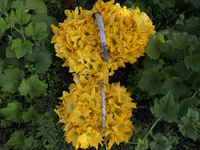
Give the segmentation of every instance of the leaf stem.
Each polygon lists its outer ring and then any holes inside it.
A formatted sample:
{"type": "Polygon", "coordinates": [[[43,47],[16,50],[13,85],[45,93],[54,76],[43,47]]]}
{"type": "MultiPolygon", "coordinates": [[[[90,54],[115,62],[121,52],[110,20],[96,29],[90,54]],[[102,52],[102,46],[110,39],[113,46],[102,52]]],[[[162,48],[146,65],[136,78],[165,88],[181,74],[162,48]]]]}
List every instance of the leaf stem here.
{"type": "Polygon", "coordinates": [[[162,114],[155,122],[151,127],[143,139],[143,142],[147,137],[152,131],[155,126],[163,116],[162,114]]]}
{"type": "Polygon", "coordinates": [[[197,92],[195,92],[191,98],[192,99],[196,96],[197,92]]]}
{"type": "Polygon", "coordinates": [[[21,31],[14,26],[13,27],[17,32],[21,33],[24,40],[25,42],[26,40],[26,39],[23,32],[22,26],[20,24],[21,30],[21,31]]]}

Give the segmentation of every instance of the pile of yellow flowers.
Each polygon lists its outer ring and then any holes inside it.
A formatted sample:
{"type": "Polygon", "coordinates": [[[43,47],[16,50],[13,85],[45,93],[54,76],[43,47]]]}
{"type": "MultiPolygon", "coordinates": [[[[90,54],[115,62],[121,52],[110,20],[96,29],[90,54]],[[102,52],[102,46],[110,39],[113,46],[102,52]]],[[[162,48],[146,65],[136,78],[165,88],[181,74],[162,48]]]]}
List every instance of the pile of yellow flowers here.
{"type": "Polygon", "coordinates": [[[149,34],[155,34],[154,27],[151,20],[149,18],[144,12],[140,12],[139,7],[134,10],[123,7],[123,8],[118,4],[113,5],[114,0],[106,3],[100,0],[93,6],[92,10],[84,10],[80,7],[75,9],[75,11],[65,10],[67,18],[63,23],[59,23],[59,27],[52,25],[52,29],[55,35],[53,36],[51,41],[54,45],[57,56],[65,60],[63,67],[65,66],[69,67],[69,71],[73,73],[75,82],[69,86],[69,92],[64,91],[62,97],[59,97],[62,101],[58,107],[57,105],[55,111],[59,116],[59,122],[63,124],[63,129],[65,132],[65,140],[70,143],[71,142],[78,149],[79,147],[84,148],[91,146],[93,146],[97,148],[99,143],[102,144],[102,140],[105,143],[109,141],[108,146],[109,150],[116,141],[117,145],[121,142],[128,142],[133,133],[135,127],[129,119],[132,115],[132,108],[136,108],[136,103],[133,103],[131,98],[125,87],[119,85],[121,83],[115,83],[109,84],[109,76],[113,75],[115,70],[119,67],[125,67],[125,62],[134,63],[138,58],[144,54],[144,49],[147,44],[149,34]],[[108,53],[109,63],[103,61],[102,56],[101,44],[98,26],[93,14],[98,12],[100,13],[104,24],[104,28],[106,36],[106,41],[108,53]],[[104,84],[105,97],[106,103],[106,119],[104,131],[100,135],[101,121],[101,90],[99,84],[100,79],[104,84]]]}

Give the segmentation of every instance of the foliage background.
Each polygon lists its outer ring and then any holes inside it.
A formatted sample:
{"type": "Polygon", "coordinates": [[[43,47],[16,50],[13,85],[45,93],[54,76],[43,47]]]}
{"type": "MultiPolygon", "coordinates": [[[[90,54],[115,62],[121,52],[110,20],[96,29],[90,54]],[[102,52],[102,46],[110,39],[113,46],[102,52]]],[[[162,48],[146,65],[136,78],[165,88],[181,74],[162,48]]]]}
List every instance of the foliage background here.
{"type": "MultiPolygon", "coordinates": [[[[129,143],[122,143],[119,145],[114,145],[111,149],[182,149],[191,149],[195,150],[200,148],[199,133],[199,113],[200,95],[199,91],[200,64],[199,59],[200,48],[199,44],[200,28],[199,15],[200,4],[199,0],[116,0],[116,2],[133,9],[137,6],[151,18],[156,28],[157,34],[150,38],[146,51],[147,55],[140,58],[134,65],[126,64],[126,68],[121,68],[110,78],[110,82],[116,82],[120,81],[128,90],[132,95],[133,100],[137,103],[138,108],[133,110],[133,116],[131,119],[136,127],[134,134],[129,143]],[[147,140],[142,140],[148,131],[162,113],[168,112],[161,108],[166,108],[180,110],[171,115],[164,117],[156,124],[147,140]],[[188,129],[183,127],[189,126],[188,121],[189,119],[192,123],[188,129]],[[152,86],[149,88],[144,85],[148,82],[152,86]],[[159,77],[161,85],[156,84],[159,77]],[[173,92],[173,85],[177,88],[173,92]],[[182,62],[187,62],[185,67],[182,62]],[[178,66],[182,66],[182,69],[178,69],[178,66]],[[164,102],[170,102],[165,106],[164,102]],[[181,55],[185,49],[186,53],[181,55]],[[157,103],[153,103],[156,98],[157,103]],[[167,92],[173,93],[173,96],[167,92]],[[158,78],[154,79],[156,75],[158,78]],[[161,91],[158,89],[165,89],[161,91]],[[181,93],[177,95],[174,93],[181,93]]],[[[14,0],[7,3],[6,11],[9,14],[23,4],[25,9],[30,16],[30,20],[24,23],[16,22],[10,22],[1,11],[0,16],[8,27],[1,27],[0,34],[1,39],[0,44],[0,84],[1,88],[0,103],[0,149],[4,150],[9,149],[74,149],[71,144],[65,142],[63,136],[63,132],[61,128],[61,123],[57,125],[58,117],[53,110],[59,102],[58,97],[62,95],[62,91],[68,90],[69,84],[73,82],[72,77],[67,68],[61,68],[63,61],[55,57],[54,47],[50,43],[50,37],[53,35],[49,29],[51,23],[56,24],[63,21],[66,17],[64,14],[64,0],[35,0],[33,4],[28,0],[14,0]],[[22,34],[33,44],[33,49],[30,55],[28,53],[23,56],[17,56],[12,53],[6,53],[10,49],[15,51],[13,41],[17,39],[23,39],[22,34]],[[44,21],[44,17],[48,18],[45,22],[47,26],[47,30],[42,31],[44,39],[26,32],[31,21],[34,25],[44,21]],[[13,91],[5,88],[5,85],[12,82],[6,78],[5,74],[7,69],[10,78],[15,77],[19,75],[17,68],[24,71],[24,75],[20,79],[16,79],[21,89],[13,91]],[[45,60],[45,71],[38,70],[36,56],[39,46],[41,51],[45,53],[44,57],[39,59],[45,60]],[[25,88],[35,86],[33,89],[41,88],[43,93],[24,91],[22,84],[25,88]],[[17,62],[22,65],[13,65],[13,62],[17,62]],[[22,32],[14,32],[18,30],[22,32]]],[[[94,3],[93,0],[75,0],[74,4],[69,9],[73,10],[76,6],[80,6],[86,9],[91,9],[94,3]]],[[[5,0],[0,0],[0,7],[4,4],[5,0]]],[[[98,149],[105,149],[105,146],[98,149]]]]}

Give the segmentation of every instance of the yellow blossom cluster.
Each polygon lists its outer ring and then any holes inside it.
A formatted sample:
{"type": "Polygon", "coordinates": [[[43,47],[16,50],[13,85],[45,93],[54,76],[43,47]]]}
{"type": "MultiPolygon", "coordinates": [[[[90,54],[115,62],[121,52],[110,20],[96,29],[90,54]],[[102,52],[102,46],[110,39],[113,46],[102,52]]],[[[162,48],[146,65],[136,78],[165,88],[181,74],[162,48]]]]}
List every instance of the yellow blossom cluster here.
{"type": "Polygon", "coordinates": [[[148,34],[155,34],[154,27],[151,20],[144,12],[140,12],[139,8],[134,9],[136,10],[128,9],[125,7],[121,8],[120,4],[113,5],[114,1],[115,0],[105,3],[101,0],[97,1],[92,10],[84,10],[80,7],[78,11],[78,6],[75,11],[65,10],[67,18],[63,23],[59,23],[59,27],[52,25],[52,29],[55,35],[53,37],[51,42],[55,44],[56,56],[57,56],[66,60],[63,66],[69,66],[69,72],[75,72],[79,74],[92,74],[101,78],[98,80],[100,80],[104,77],[101,75],[107,72],[109,76],[114,74],[114,70],[118,69],[118,67],[125,67],[124,62],[134,63],[140,56],[143,56],[145,46],[147,45],[148,39],[148,34]],[[107,48],[108,52],[109,64],[102,60],[103,56],[101,48],[101,44],[98,26],[96,20],[92,15],[97,12],[100,13],[104,24],[104,28],[106,36],[106,40],[107,48]]]}
{"type": "Polygon", "coordinates": [[[132,103],[131,100],[130,93],[127,92],[125,87],[119,85],[121,83],[104,84],[104,88],[106,97],[106,119],[105,126],[103,134],[100,134],[101,122],[101,95],[101,91],[100,87],[91,76],[86,76],[88,77],[84,81],[77,84],[71,84],[69,87],[69,92],[64,91],[63,96],[59,98],[62,102],[60,106],[56,106],[55,112],[58,114],[60,119],[59,122],[63,124],[63,129],[65,132],[65,139],[68,143],[72,142],[73,145],[77,150],[79,147],[88,149],[89,145],[97,148],[99,143],[101,144],[102,141],[106,142],[109,141],[108,146],[109,150],[115,142],[118,144],[123,141],[127,143],[132,134],[135,127],[129,119],[132,115],[132,108],[136,108],[136,103],[132,103]]]}
{"type": "Polygon", "coordinates": [[[138,7],[134,10],[123,7],[123,8],[118,4],[113,5],[114,0],[106,3],[100,0],[94,4],[93,10],[84,10],[80,7],[75,9],[75,11],[65,10],[67,18],[63,23],[59,23],[58,27],[51,25],[54,35],[51,42],[55,44],[54,45],[57,56],[65,60],[64,66],[69,67],[69,71],[73,73],[75,84],[73,82],[69,87],[69,92],[64,91],[63,96],[58,99],[63,100],[58,107],[57,105],[55,111],[59,116],[59,122],[63,124],[63,129],[65,132],[65,139],[69,144],[71,141],[75,148],[88,148],[89,146],[93,146],[97,148],[99,143],[108,143],[108,149],[110,149],[114,143],[128,142],[133,133],[135,127],[129,119],[132,115],[132,108],[136,108],[136,103],[133,103],[131,98],[125,87],[119,85],[121,83],[115,83],[109,84],[109,76],[113,75],[115,70],[119,67],[125,67],[124,62],[134,63],[144,53],[144,49],[147,44],[149,34],[155,34],[154,27],[150,19],[144,12],[140,12],[138,7]],[[100,13],[104,24],[109,63],[103,61],[99,29],[96,20],[92,15],[97,12],[100,13]],[[102,117],[102,106],[101,91],[99,81],[103,81],[104,87],[106,106],[106,116],[105,127],[102,134],[100,132],[102,117]]]}

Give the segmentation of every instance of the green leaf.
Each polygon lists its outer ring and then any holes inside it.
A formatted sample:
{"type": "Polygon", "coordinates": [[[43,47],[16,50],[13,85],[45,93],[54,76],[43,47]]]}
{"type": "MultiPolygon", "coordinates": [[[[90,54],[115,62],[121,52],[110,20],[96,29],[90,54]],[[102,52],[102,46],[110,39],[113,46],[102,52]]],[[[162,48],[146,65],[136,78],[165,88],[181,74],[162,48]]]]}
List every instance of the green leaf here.
{"type": "Polygon", "coordinates": [[[22,25],[27,24],[30,20],[30,15],[26,14],[25,10],[23,6],[19,7],[16,11],[16,18],[18,19],[18,23],[22,25]]]}
{"type": "Polygon", "coordinates": [[[8,122],[9,121],[17,122],[21,120],[22,113],[23,109],[20,103],[18,102],[11,102],[13,103],[8,103],[8,106],[6,108],[0,109],[0,113],[1,113],[7,117],[5,118],[8,122]]]}
{"type": "Polygon", "coordinates": [[[3,91],[12,92],[10,93],[15,93],[18,89],[19,85],[21,81],[24,77],[25,75],[23,70],[19,70],[18,68],[13,68],[15,69],[10,69],[4,70],[4,74],[1,74],[0,77],[0,86],[1,86],[3,91]]]}
{"type": "Polygon", "coordinates": [[[138,139],[138,142],[135,150],[143,150],[148,148],[148,143],[147,139],[144,141],[140,139],[138,139]]]}
{"type": "Polygon", "coordinates": [[[32,52],[32,47],[35,45],[29,41],[26,41],[22,43],[22,40],[18,38],[14,40],[13,39],[11,46],[11,50],[15,50],[13,51],[15,52],[18,59],[22,57],[27,54],[27,51],[30,55],[32,52]]]}
{"type": "Polygon", "coordinates": [[[200,56],[200,53],[196,53],[195,55],[190,55],[185,57],[184,61],[185,63],[187,68],[190,69],[191,69],[196,72],[200,73],[200,58],[199,60],[200,56]]]}
{"type": "Polygon", "coordinates": [[[7,6],[7,0],[1,0],[0,3],[0,10],[3,9],[5,9],[7,6]]]}
{"type": "Polygon", "coordinates": [[[25,122],[30,122],[31,120],[33,126],[34,125],[35,125],[38,119],[38,116],[36,111],[35,111],[33,106],[31,106],[27,112],[23,112],[22,118],[24,121],[25,122]]]}
{"type": "Polygon", "coordinates": [[[24,5],[24,1],[22,0],[15,0],[17,1],[13,1],[12,8],[18,9],[20,6],[24,5]]]}
{"type": "Polygon", "coordinates": [[[156,70],[148,70],[143,73],[143,77],[141,79],[138,84],[139,88],[141,88],[143,90],[148,91],[149,94],[152,95],[158,94],[160,92],[160,88],[161,88],[163,83],[162,80],[163,76],[162,73],[161,73],[156,70]]]}
{"type": "Polygon", "coordinates": [[[199,42],[197,38],[197,36],[192,35],[188,40],[188,44],[190,48],[191,53],[192,52],[197,49],[198,45],[199,47],[199,42]]]}
{"type": "Polygon", "coordinates": [[[170,92],[166,94],[163,98],[159,100],[156,98],[154,102],[154,107],[150,107],[150,110],[155,117],[158,117],[163,116],[163,119],[168,122],[172,122],[176,120],[178,116],[178,114],[180,107],[178,103],[178,105],[176,104],[172,93],[170,92]]]}
{"type": "Polygon", "coordinates": [[[36,23],[41,22],[45,22],[47,25],[47,31],[45,33],[49,34],[48,35],[47,37],[50,41],[53,35],[52,29],[51,26],[52,24],[57,26],[58,24],[58,23],[57,19],[53,18],[54,17],[49,16],[46,14],[41,14],[39,15],[35,15],[32,20],[33,24],[34,27],[36,24],[36,23]]]}
{"type": "Polygon", "coordinates": [[[11,136],[11,137],[5,145],[6,147],[9,146],[15,146],[15,149],[17,149],[24,146],[25,144],[25,139],[24,132],[22,131],[15,131],[11,136]]]}
{"type": "Polygon", "coordinates": [[[33,40],[37,40],[40,41],[47,37],[48,36],[47,33],[45,33],[47,29],[47,26],[45,22],[40,22],[35,24],[37,25],[33,26],[32,22],[30,23],[29,24],[25,29],[26,30],[25,34],[28,36],[31,36],[33,40]]]}
{"type": "Polygon", "coordinates": [[[169,91],[173,94],[175,98],[178,98],[186,93],[187,89],[188,89],[187,86],[186,87],[183,83],[182,85],[182,81],[180,77],[172,77],[172,79],[170,80],[165,80],[165,81],[161,89],[161,93],[163,94],[167,94],[169,91]]]}
{"type": "Polygon", "coordinates": [[[192,87],[200,96],[200,78],[198,78],[193,82],[192,87]]]}
{"type": "Polygon", "coordinates": [[[187,112],[190,106],[191,108],[192,104],[192,98],[186,98],[188,99],[184,99],[184,100],[180,102],[180,107],[179,116],[187,115],[186,114],[187,112]]]}
{"type": "Polygon", "coordinates": [[[31,98],[37,97],[41,96],[41,95],[44,91],[45,90],[47,85],[46,85],[38,79],[38,75],[35,75],[31,77],[26,80],[27,79],[23,79],[21,85],[20,83],[20,87],[18,88],[20,92],[20,94],[26,96],[26,95],[30,95],[31,98]]]}
{"type": "Polygon", "coordinates": [[[1,75],[4,63],[4,61],[0,59],[0,75],[1,75]]]}
{"type": "Polygon", "coordinates": [[[175,68],[171,66],[169,66],[167,67],[163,69],[162,69],[161,73],[163,73],[167,76],[165,77],[170,80],[172,77],[177,77],[178,75],[175,68]]]}
{"type": "Polygon", "coordinates": [[[188,39],[190,38],[189,34],[188,34],[184,32],[183,34],[181,33],[173,33],[173,46],[177,49],[184,50],[188,45],[188,39]]]}
{"type": "Polygon", "coordinates": [[[26,0],[25,2],[25,6],[24,7],[29,10],[35,10],[36,14],[47,14],[47,8],[44,2],[44,0],[26,0]]]}
{"type": "Polygon", "coordinates": [[[0,24],[1,24],[0,28],[3,33],[7,28],[8,30],[9,26],[8,27],[5,21],[4,18],[0,18],[0,24]]]}
{"type": "Polygon", "coordinates": [[[33,62],[35,62],[35,68],[38,73],[45,73],[48,69],[50,66],[52,62],[51,55],[48,51],[34,51],[31,55],[27,55],[25,58],[30,61],[33,62]]]}
{"type": "Polygon", "coordinates": [[[197,123],[199,119],[199,115],[198,111],[194,110],[191,108],[189,108],[187,113],[187,117],[191,122],[196,123],[197,123]]]}
{"type": "Polygon", "coordinates": [[[168,139],[160,133],[156,134],[153,136],[154,141],[152,142],[150,142],[150,146],[152,150],[170,150],[171,149],[171,145],[169,143],[168,139]]]}
{"type": "Polygon", "coordinates": [[[145,70],[150,69],[154,69],[158,70],[162,68],[164,63],[165,62],[161,59],[157,60],[150,59],[149,57],[145,57],[144,62],[144,68],[145,70]]]}
{"type": "Polygon", "coordinates": [[[184,52],[183,52],[176,50],[175,49],[174,44],[173,46],[173,41],[172,40],[168,40],[160,46],[160,50],[166,54],[166,57],[172,60],[177,60],[175,59],[180,58],[184,57],[184,52]]]}
{"type": "Polygon", "coordinates": [[[188,77],[189,79],[191,72],[192,74],[192,70],[191,69],[187,69],[186,65],[185,64],[182,60],[179,60],[177,64],[176,63],[176,68],[179,75],[184,81],[187,80],[188,80],[188,77]]]}
{"type": "Polygon", "coordinates": [[[160,36],[154,35],[149,35],[149,41],[145,49],[145,51],[150,58],[154,59],[158,59],[160,56],[160,51],[159,49],[160,45],[164,43],[165,41],[163,36],[161,34],[160,36]]]}
{"type": "Polygon", "coordinates": [[[15,58],[16,56],[16,52],[15,54],[14,50],[11,49],[11,46],[7,46],[9,47],[6,47],[6,57],[9,58],[15,58]]]}
{"type": "Polygon", "coordinates": [[[178,124],[179,129],[181,133],[185,136],[189,137],[195,141],[198,139],[198,134],[195,128],[189,123],[185,125],[182,124],[178,124]]]}
{"type": "Polygon", "coordinates": [[[31,135],[28,139],[25,139],[25,146],[29,148],[31,148],[31,147],[36,140],[35,141],[31,135]]]}

